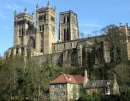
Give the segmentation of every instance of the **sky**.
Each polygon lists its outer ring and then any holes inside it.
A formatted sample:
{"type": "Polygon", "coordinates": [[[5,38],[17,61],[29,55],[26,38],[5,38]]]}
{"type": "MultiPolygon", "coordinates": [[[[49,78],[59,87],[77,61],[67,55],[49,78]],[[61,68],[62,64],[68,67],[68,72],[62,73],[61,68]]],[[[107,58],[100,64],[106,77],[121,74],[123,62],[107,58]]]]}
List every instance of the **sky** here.
{"type": "MultiPolygon", "coordinates": [[[[62,12],[70,10],[74,11],[78,16],[78,20],[79,30],[80,33],[84,33],[84,37],[92,36],[94,34],[91,32],[95,31],[99,31],[106,26],[112,24],[119,26],[119,24],[121,21],[124,26],[126,23],[130,23],[130,0],[49,0],[51,8],[56,6],[57,12],[57,27],[58,25],[59,23],[59,13],[62,12]]],[[[0,56],[4,56],[4,53],[8,48],[13,47],[14,28],[14,12],[16,9],[17,13],[23,12],[25,7],[27,8],[27,12],[31,14],[32,14],[33,11],[35,15],[36,13],[36,5],[38,4],[40,9],[42,6],[46,8],[48,0],[0,0],[0,56]]],[[[57,29],[58,30],[59,26],[57,29]]],[[[58,32],[57,35],[58,37],[58,32]]]]}

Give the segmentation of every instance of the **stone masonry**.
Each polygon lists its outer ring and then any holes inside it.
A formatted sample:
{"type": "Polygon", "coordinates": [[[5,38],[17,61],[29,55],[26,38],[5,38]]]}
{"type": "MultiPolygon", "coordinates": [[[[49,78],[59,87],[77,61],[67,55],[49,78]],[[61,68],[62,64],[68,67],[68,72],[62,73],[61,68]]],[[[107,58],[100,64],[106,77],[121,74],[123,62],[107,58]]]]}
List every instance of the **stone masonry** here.
{"type": "Polygon", "coordinates": [[[118,27],[114,28],[109,28],[108,33],[105,35],[79,39],[79,35],[78,18],[77,14],[75,13],[71,10],[63,12],[60,13],[59,28],[59,38],[57,41],[56,36],[56,27],[57,23],[56,14],[56,7],[53,8],[51,7],[49,1],[46,7],[39,8],[37,4],[36,7],[36,28],[34,25],[34,13],[31,14],[27,12],[27,9],[25,8],[23,13],[22,13],[17,14],[16,10],[14,13],[14,45],[5,52],[4,57],[5,59],[10,58],[11,58],[17,54],[19,54],[26,57],[28,55],[28,51],[30,51],[32,57],[38,60],[40,59],[40,64],[44,65],[45,62],[47,58],[45,57],[54,57],[50,60],[52,61],[54,65],[65,66],[76,66],[80,67],[84,65],[89,65],[90,62],[94,64],[97,64],[104,61],[105,63],[109,63],[115,61],[119,61],[121,60],[126,61],[130,60],[130,28],[126,22],[126,25],[122,25],[122,22],[118,27]]]}

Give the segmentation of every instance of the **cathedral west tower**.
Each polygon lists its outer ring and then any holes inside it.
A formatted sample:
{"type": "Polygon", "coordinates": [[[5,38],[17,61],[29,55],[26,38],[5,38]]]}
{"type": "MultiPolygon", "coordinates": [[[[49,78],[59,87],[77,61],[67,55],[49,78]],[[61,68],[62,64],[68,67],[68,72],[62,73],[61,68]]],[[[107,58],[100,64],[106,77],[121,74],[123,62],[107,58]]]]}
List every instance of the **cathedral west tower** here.
{"type": "Polygon", "coordinates": [[[48,1],[47,7],[43,7],[39,9],[37,4],[36,9],[36,49],[40,51],[41,52],[43,52],[43,54],[51,54],[52,52],[52,43],[55,43],[56,41],[56,7],[52,8],[51,9],[50,4],[48,1]]]}

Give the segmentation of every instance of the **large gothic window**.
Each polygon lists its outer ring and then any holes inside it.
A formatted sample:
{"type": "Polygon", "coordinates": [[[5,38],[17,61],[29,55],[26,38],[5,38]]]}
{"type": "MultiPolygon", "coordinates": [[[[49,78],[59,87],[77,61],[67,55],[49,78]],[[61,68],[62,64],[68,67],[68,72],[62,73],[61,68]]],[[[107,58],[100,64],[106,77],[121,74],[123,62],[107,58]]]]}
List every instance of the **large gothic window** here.
{"type": "Polygon", "coordinates": [[[31,36],[28,41],[28,47],[33,48],[35,48],[35,41],[31,36]]]}

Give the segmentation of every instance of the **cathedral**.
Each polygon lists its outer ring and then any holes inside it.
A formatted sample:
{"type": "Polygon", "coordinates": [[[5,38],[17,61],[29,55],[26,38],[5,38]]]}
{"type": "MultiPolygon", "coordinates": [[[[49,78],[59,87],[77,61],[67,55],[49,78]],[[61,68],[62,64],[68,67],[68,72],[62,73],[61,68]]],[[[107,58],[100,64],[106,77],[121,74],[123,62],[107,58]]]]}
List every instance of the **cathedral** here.
{"type": "Polygon", "coordinates": [[[59,28],[57,28],[56,27],[57,23],[56,14],[56,7],[50,7],[50,3],[48,1],[47,7],[45,7],[39,8],[37,4],[36,7],[36,28],[34,25],[34,13],[31,14],[27,12],[27,9],[25,8],[23,13],[22,13],[17,14],[16,10],[14,13],[14,42],[13,47],[10,48],[5,52],[4,57],[5,59],[10,58],[16,55],[17,54],[27,57],[28,53],[28,50],[30,50],[30,56],[38,61],[40,65],[43,65],[47,63],[47,61],[51,62],[53,65],[64,66],[82,66],[88,64],[92,59],[91,63],[92,61],[95,65],[103,61],[107,63],[114,61],[120,60],[121,56],[123,61],[124,60],[129,60],[130,58],[130,41],[129,43],[130,28],[127,24],[123,26],[121,22],[118,28],[110,28],[107,34],[108,35],[104,35],[92,37],[87,38],[79,39],[79,34],[78,21],[77,14],[75,13],[71,10],[63,12],[60,12],[59,24],[59,28]],[[57,41],[56,36],[56,30],[58,29],[58,32],[59,38],[57,41]],[[116,42],[119,43],[115,45],[116,42]]]}

